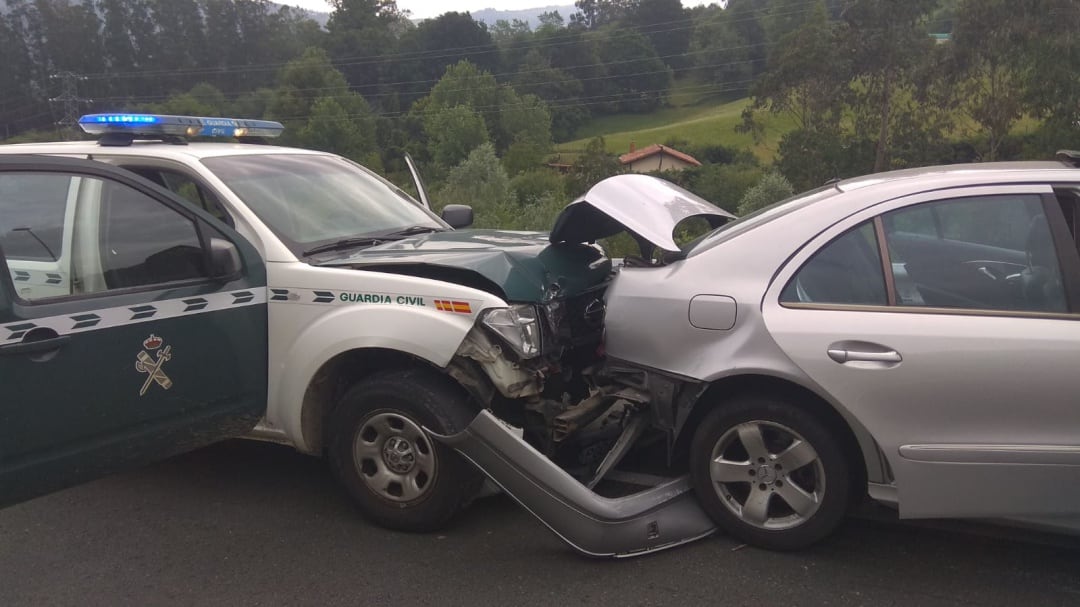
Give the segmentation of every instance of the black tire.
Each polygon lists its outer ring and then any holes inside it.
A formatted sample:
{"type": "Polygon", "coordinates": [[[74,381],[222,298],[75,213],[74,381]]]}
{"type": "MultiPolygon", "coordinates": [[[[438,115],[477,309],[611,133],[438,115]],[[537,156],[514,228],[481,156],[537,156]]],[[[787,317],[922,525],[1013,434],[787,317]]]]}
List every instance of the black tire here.
{"type": "Polygon", "coordinates": [[[722,530],[745,543],[773,550],[793,550],[806,547],[830,535],[844,519],[849,503],[851,476],[849,465],[837,440],[827,426],[808,412],[780,399],[763,396],[747,396],[725,403],[707,415],[695,432],[690,449],[690,471],[693,484],[701,505],[722,530]],[[785,450],[793,445],[796,438],[809,445],[817,459],[810,460],[811,452],[802,444],[798,452],[785,450]],[[752,448],[745,445],[754,443],[755,429],[764,441],[752,448]],[[789,462],[795,469],[783,470],[783,462],[789,462]],[[714,479],[713,458],[720,459],[716,466],[714,479]],[[739,481],[745,472],[747,481],[739,481]]]}
{"type": "Polygon", "coordinates": [[[371,521],[388,528],[416,532],[430,531],[443,527],[472,501],[483,483],[483,476],[474,466],[452,450],[423,436],[416,439],[415,427],[425,427],[441,434],[455,433],[464,429],[479,410],[464,391],[450,379],[430,371],[417,369],[376,374],[360,381],[349,389],[336,404],[328,419],[328,458],[336,476],[362,514],[371,521]],[[410,456],[413,466],[404,474],[397,474],[408,463],[399,458],[410,456]],[[403,450],[394,454],[391,446],[399,446],[403,450]]]}

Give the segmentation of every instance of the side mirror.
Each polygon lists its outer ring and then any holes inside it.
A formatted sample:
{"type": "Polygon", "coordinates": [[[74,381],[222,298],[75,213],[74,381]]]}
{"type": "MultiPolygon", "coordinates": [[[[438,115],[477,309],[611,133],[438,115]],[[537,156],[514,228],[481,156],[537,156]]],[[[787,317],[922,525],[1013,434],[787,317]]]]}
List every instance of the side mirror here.
{"type": "Polygon", "coordinates": [[[210,240],[210,273],[213,278],[231,278],[239,275],[242,270],[242,264],[237,247],[231,241],[213,237],[210,240]]]}
{"type": "Polygon", "coordinates": [[[455,229],[468,227],[473,224],[474,216],[472,207],[467,205],[453,204],[447,204],[442,211],[441,217],[445,222],[455,229]]]}

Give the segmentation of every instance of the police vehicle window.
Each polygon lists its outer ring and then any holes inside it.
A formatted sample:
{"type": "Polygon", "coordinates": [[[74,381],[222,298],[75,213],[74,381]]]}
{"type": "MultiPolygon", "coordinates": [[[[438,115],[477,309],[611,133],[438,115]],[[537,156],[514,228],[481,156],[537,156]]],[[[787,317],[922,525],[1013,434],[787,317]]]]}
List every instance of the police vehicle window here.
{"type": "Polygon", "coordinates": [[[877,239],[871,222],[865,222],[835,239],[814,254],[787,284],[781,295],[781,303],[818,303],[860,305],[886,305],[888,300],[877,239]]]}
{"type": "Polygon", "coordinates": [[[107,289],[127,288],[208,277],[205,259],[194,222],[170,208],[125,185],[108,182],[103,189],[100,229],[100,252],[102,275],[107,289]]]}
{"type": "Polygon", "coordinates": [[[17,295],[26,300],[70,295],[72,288],[72,274],[70,270],[71,246],[64,238],[70,233],[65,224],[81,182],[87,181],[67,174],[45,173],[0,173],[0,247],[5,253],[7,268],[17,295]]]}
{"type": "Polygon", "coordinates": [[[190,177],[179,172],[153,167],[141,167],[125,166],[125,168],[183,197],[229,225],[233,225],[232,219],[214,194],[190,177]]]}
{"type": "Polygon", "coordinates": [[[896,278],[900,305],[987,310],[1063,312],[1067,309],[1061,273],[1056,252],[1040,196],[1032,194],[960,198],[922,204],[893,211],[884,215],[885,234],[896,278]],[[927,238],[901,229],[910,223],[909,216],[931,211],[940,221],[944,238],[927,238]],[[908,297],[901,293],[900,277],[909,282],[908,297]]]}
{"type": "Polygon", "coordinates": [[[57,261],[64,253],[63,231],[65,215],[72,186],[73,176],[61,174],[9,174],[0,175],[0,244],[9,260],[57,261]]]}
{"type": "Polygon", "coordinates": [[[307,248],[308,244],[356,236],[374,236],[418,225],[444,230],[445,224],[390,183],[342,159],[332,156],[308,154],[265,155],[209,157],[201,161],[237,195],[281,238],[295,250],[307,248]]]}

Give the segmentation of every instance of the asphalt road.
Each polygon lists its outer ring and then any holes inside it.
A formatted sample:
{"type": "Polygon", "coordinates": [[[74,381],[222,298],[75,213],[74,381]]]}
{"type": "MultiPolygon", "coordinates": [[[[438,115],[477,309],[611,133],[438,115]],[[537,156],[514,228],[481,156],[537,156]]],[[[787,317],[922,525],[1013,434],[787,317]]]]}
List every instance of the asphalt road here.
{"type": "Polygon", "coordinates": [[[808,551],[783,555],[741,546],[729,538],[716,537],[655,555],[625,560],[595,560],[579,557],[505,496],[482,500],[443,534],[415,535],[388,532],[362,521],[338,491],[322,462],[273,445],[235,441],[0,511],[0,605],[353,605],[722,605],[1025,605],[1080,605],[1080,544],[1045,545],[987,534],[860,519],[849,521],[837,536],[808,551]]]}

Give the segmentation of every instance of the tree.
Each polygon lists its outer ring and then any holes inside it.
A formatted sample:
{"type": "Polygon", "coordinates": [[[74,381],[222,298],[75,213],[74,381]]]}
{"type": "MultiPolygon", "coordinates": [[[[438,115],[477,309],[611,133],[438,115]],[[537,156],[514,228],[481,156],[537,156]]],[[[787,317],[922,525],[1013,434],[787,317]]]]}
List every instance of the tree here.
{"type": "Polygon", "coordinates": [[[571,16],[571,24],[585,29],[594,30],[603,26],[613,24],[627,15],[634,0],[576,0],[575,6],[579,11],[571,16]]]}
{"type": "Polygon", "coordinates": [[[39,47],[46,62],[44,66],[52,74],[62,69],[80,73],[96,72],[98,67],[97,59],[102,53],[100,30],[101,24],[92,1],[84,0],[78,3],[60,2],[48,0],[36,0],[39,47]]]}
{"type": "Polygon", "coordinates": [[[565,28],[565,22],[560,13],[556,10],[553,11],[541,13],[538,17],[541,29],[552,29],[557,30],[565,28]]]}
{"type": "Polygon", "coordinates": [[[335,93],[344,94],[350,91],[342,73],[333,67],[325,51],[317,48],[310,48],[305,51],[301,57],[286,64],[278,73],[275,99],[269,110],[270,117],[285,121],[307,119],[315,96],[327,96],[335,93]]]}
{"type": "Polygon", "coordinates": [[[841,40],[845,47],[850,50],[854,74],[861,86],[851,87],[854,108],[860,110],[855,117],[856,134],[876,139],[874,171],[883,171],[889,167],[891,136],[896,116],[897,94],[921,58],[928,54],[933,43],[927,34],[924,23],[925,16],[937,5],[937,0],[908,0],[901,2],[886,0],[859,0],[848,5],[843,12],[844,23],[841,40]]]}
{"type": "Polygon", "coordinates": [[[518,93],[535,95],[546,102],[558,104],[557,108],[551,112],[551,129],[553,137],[556,141],[564,141],[572,138],[575,131],[589,119],[591,113],[588,105],[566,102],[583,97],[584,87],[581,82],[564,71],[551,67],[550,61],[534,48],[526,56],[512,82],[514,88],[518,93]]]}
{"type": "Polygon", "coordinates": [[[802,191],[820,186],[830,179],[856,176],[871,173],[874,165],[874,142],[836,131],[823,132],[806,129],[796,129],[788,133],[781,139],[777,153],[776,166],[789,180],[796,190],[802,191]]]}
{"type": "Polygon", "coordinates": [[[782,113],[791,117],[798,128],[818,132],[838,133],[845,103],[849,100],[849,84],[853,75],[852,58],[843,51],[837,25],[827,20],[824,2],[818,2],[809,19],[801,26],[778,41],[770,59],[768,71],[759,78],[751,90],[753,97],[750,119],[754,110],[765,109],[773,113],[782,113]]]}
{"type": "Polygon", "coordinates": [[[451,107],[457,105],[465,105],[474,109],[495,114],[500,102],[500,86],[496,79],[488,72],[467,61],[462,61],[446,68],[445,73],[430,90],[430,102],[433,107],[451,107]]]}
{"type": "Polygon", "coordinates": [[[739,163],[722,165],[716,164],[704,164],[703,166],[683,171],[676,179],[679,184],[716,205],[730,212],[735,212],[746,191],[761,180],[762,169],[754,163],[741,162],[739,163]]]}
{"type": "Polygon", "coordinates": [[[730,24],[734,33],[742,43],[750,63],[751,75],[756,76],[765,70],[768,51],[766,34],[761,18],[764,14],[769,0],[729,0],[726,11],[730,11],[730,24]]]}
{"type": "Polygon", "coordinates": [[[583,152],[574,163],[571,175],[567,185],[567,192],[572,195],[584,194],[588,189],[600,181],[608,177],[624,173],[625,169],[614,155],[607,153],[605,140],[601,137],[595,137],[588,142],[583,152]]]}
{"type": "Polygon", "coordinates": [[[599,61],[604,64],[604,78],[591,80],[586,83],[587,103],[596,109],[612,113],[653,111],[665,101],[673,79],[672,71],[658,56],[648,39],[637,31],[613,27],[606,27],[601,30],[590,34],[599,61]]]}
{"type": "Polygon", "coordinates": [[[499,124],[494,135],[499,149],[506,149],[515,144],[526,144],[540,148],[545,154],[552,143],[551,128],[551,116],[545,103],[534,95],[518,96],[512,88],[503,86],[499,111],[499,124]]]}
{"type": "Polygon", "coordinates": [[[404,26],[400,23],[408,20],[397,7],[395,0],[329,0],[333,10],[327,22],[327,42],[330,55],[341,63],[347,81],[354,86],[372,86],[378,84],[387,63],[382,58],[395,52],[398,40],[394,32],[404,26]]]}
{"type": "Polygon", "coordinates": [[[509,43],[525,39],[530,38],[532,31],[528,21],[517,19],[510,21],[504,19],[496,20],[495,25],[490,28],[490,35],[492,40],[501,47],[509,43]]]}
{"type": "MultiPolygon", "coordinates": [[[[151,17],[155,25],[156,43],[158,54],[156,68],[171,72],[175,70],[184,71],[197,67],[200,63],[202,50],[206,46],[205,30],[202,14],[195,0],[158,0],[151,3],[151,17]]],[[[166,89],[177,89],[189,83],[187,77],[181,74],[173,75],[158,75],[159,87],[163,80],[166,89]]]]}
{"type": "Polygon", "coordinates": [[[685,54],[689,48],[690,37],[681,33],[690,27],[684,22],[688,20],[688,13],[680,0],[639,0],[629,8],[627,20],[630,25],[647,37],[661,59],[674,69],[682,68],[686,61],[685,54]]]}
{"type": "Polygon", "coordinates": [[[350,91],[343,74],[333,67],[323,49],[310,48],[300,58],[290,62],[279,72],[277,86],[266,110],[269,117],[282,121],[287,127],[282,137],[283,144],[304,145],[321,149],[340,149],[347,155],[357,158],[373,149],[374,117],[367,102],[359,95],[350,91]],[[340,137],[329,133],[334,127],[342,130],[340,137]],[[312,119],[318,119],[315,125],[310,124],[312,119]]]}
{"type": "Polygon", "coordinates": [[[207,83],[199,83],[187,92],[169,97],[167,100],[157,103],[152,103],[138,109],[152,113],[179,115],[210,116],[227,115],[226,100],[221,91],[207,83]]]}
{"type": "Polygon", "coordinates": [[[107,68],[113,71],[132,71],[136,66],[138,61],[131,32],[132,4],[126,0],[100,0],[97,7],[102,17],[102,37],[103,55],[107,68]]]}
{"type": "Polygon", "coordinates": [[[424,128],[429,140],[429,149],[434,160],[443,167],[451,167],[465,160],[475,149],[484,144],[489,144],[489,135],[483,119],[467,105],[456,105],[448,107],[431,108],[424,117],[424,128]]]}
{"type": "Polygon", "coordinates": [[[1080,135],[1080,79],[1076,78],[1080,70],[1080,45],[1077,32],[1080,32],[1080,7],[1072,0],[1015,0],[1018,17],[1013,26],[1021,29],[1026,41],[1017,57],[1025,67],[1025,104],[1029,112],[1044,121],[1040,131],[1040,148],[1034,151],[1034,155],[1043,157],[1061,147],[1075,147],[1080,135]]]}
{"type": "Polygon", "coordinates": [[[773,48],[787,35],[801,28],[808,20],[817,18],[819,12],[827,18],[826,8],[823,2],[816,2],[808,6],[806,0],[770,0],[761,20],[769,50],[766,57],[771,56],[773,48]]]}
{"type": "Polygon", "coordinates": [[[0,64],[0,81],[6,84],[0,95],[0,137],[6,138],[18,131],[19,127],[30,123],[35,114],[40,113],[41,96],[36,81],[39,76],[35,72],[33,59],[19,15],[14,9],[7,15],[0,14],[0,57],[4,57],[0,64]]]}
{"type": "Polygon", "coordinates": [[[482,71],[489,71],[498,67],[498,55],[495,43],[485,24],[475,21],[469,13],[447,12],[433,19],[426,19],[402,36],[399,47],[402,57],[392,63],[394,76],[400,82],[410,82],[414,85],[407,89],[408,96],[414,99],[422,95],[430,83],[442,77],[448,68],[465,61],[482,71]]]}
{"type": "Polygon", "coordinates": [[[377,155],[373,155],[375,148],[375,117],[362,97],[353,93],[346,97],[343,103],[334,97],[323,97],[315,100],[307,123],[300,131],[297,138],[297,144],[308,148],[331,152],[356,160],[370,167],[381,164],[377,155]]]}
{"type": "Polygon", "coordinates": [[[715,85],[723,92],[739,92],[747,90],[753,80],[755,60],[752,56],[750,44],[733,26],[731,11],[721,10],[717,7],[708,7],[695,21],[690,36],[689,48],[695,72],[701,81],[715,85]]]}
{"type": "Polygon", "coordinates": [[[737,215],[743,216],[790,197],[794,194],[792,185],[781,173],[774,171],[770,171],[764,175],[760,181],[745,193],[738,206],[737,215]]]}
{"type": "Polygon", "coordinates": [[[442,205],[454,203],[472,205],[477,214],[477,227],[497,227],[486,223],[486,211],[503,204],[510,202],[510,182],[490,143],[485,143],[473,150],[465,160],[451,170],[443,186],[438,192],[437,201],[442,205]]]}
{"type": "Polygon", "coordinates": [[[505,152],[511,145],[520,143],[541,148],[546,152],[551,143],[551,117],[545,104],[538,98],[532,95],[519,96],[511,87],[499,84],[491,74],[465,61],[449,67],[444,76],[432,89],[422,111],[433,115],[425,120],[425,129],[433,142],[440,141],[434,145],[443,150],[444,159],[447,148],[458,150],[451,155],[456,163],[462,150],[465,154],[479,143],[471,128],[475,118],[465,119],[462,111],[454,108],[463,107],[480,119],[486,135],[484,141],[492,140],[498,152],[505,152]],[[452,110],[458,114],[447,126],[468,129],[467,149],[444,140],[446,135],[437,131],[452,114],[445,114],[445,110],[452,110]]]}

